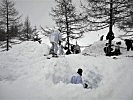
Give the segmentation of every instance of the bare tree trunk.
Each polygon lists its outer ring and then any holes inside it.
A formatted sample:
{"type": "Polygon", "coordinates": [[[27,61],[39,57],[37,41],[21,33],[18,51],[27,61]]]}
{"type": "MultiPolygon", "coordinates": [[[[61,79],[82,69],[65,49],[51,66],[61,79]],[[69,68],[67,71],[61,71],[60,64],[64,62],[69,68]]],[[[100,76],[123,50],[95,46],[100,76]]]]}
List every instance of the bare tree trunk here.
{"type": "Polygon", "coordinates": [[[112,30],[113,24],[113,19],[112,21],[113,13],[113,0],[110,0],[110,22],[109,31],[107,35],[108,39],[109,47],[108,55],[112,56],[111,55],[111,49],[112,41],[114,37],[114,34],[112,30]]]}
{"type": "Polygon", "coordinates": [[[7,38],[6,36],[7,40],[7,52],[9,49],[9,27],[8,16],[9,12],[8,14],[8,2],[6,0],[7,10],[7,38]]]}
{"type": "Polygon", "coordinates": [[[66,23],[67,35],[67,39],[68,49],[66,53],[67,54],[71,54],[70,49],[69,36],[70,35],[69,31],[68,27],[69,29],[68,23],[68,19],[67,10],[66,3],[65,6],[65,11],[66,23]]]}

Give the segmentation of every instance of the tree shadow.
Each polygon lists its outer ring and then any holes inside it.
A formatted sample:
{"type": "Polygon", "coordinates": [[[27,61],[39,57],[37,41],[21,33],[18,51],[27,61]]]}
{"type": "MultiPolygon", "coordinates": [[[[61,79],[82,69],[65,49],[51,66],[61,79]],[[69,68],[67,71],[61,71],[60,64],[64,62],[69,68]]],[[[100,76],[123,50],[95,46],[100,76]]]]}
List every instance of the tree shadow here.
{"type": "MultiPolygon", "coordinates": [[[[7,44],[6,46],[6,41],[2,41],[1,43],[0,41],[0,49],[1,47],[0,52],[8,51],[7,50],[6,48],[7,44]]],[[[20,44],[24,41],[10,41],[9,44],[9,48],[12,48],[12,46],[18,44],[20,44]]]]}

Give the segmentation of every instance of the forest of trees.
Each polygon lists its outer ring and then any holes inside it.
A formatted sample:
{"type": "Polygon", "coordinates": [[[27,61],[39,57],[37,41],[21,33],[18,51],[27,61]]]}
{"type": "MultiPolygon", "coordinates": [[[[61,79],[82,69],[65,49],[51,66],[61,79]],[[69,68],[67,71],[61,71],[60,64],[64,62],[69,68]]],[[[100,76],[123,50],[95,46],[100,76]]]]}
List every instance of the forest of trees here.
{"type": "Polygon", "coordinates": [[[32,36],[33,34],[33,29],[32,29],[30,20],[28,16],[25,18],[25,20],[23,26],[23,28],[21,34],[21,39],[24,39],[28,41],[29,40],[34,36],[32,36]]]}
{"type": "MultiPolygon", "coordinates": [[[[15,2],[11,0],[2,0],[0,3],[0,41],[6,41],[6,45],[5,43],[6,47],[5,45],[7,51],[9,50],[10,44],[12,38],[17,37],[21,39],[23,38],[21,37],[25,35],[22,34],[31,34],[32,30],[32,27],[31,29],[29,18],[27,17],[23,25],[23,21],[22,23],[21,18],[22,16],[19,15],[19,13],[15,7],[15,2]]],[[[30,38],[25,36],[23,39],[26,38],[25,40],[27,40],[30,38]]]]}
{"type": "Polygon", "coordinates": [[[18,16],[18,12],[14,7],[15,3],[14,5],[14,2],[7,0],[2,0],[0,7],[0,21],[1,23],[0,27],[1,25],[0,29],[2,30],[3,34],[5,33],[7,34],[3,35],[6,40],[7,46],[7,52],[9,49],[9,40],[13,34],[11,34],[14,29],[17,29],[14,31],[17,31],[19,24],[19,18],[21,17],[18,16]]]}
{"type": "MultiPolygon", "coordinates": [[[[81,0],[81,4],[77,6],[83,11],[79,12],[73,3],[73,0],[55,0],[55,4],[56,6],[52,8],[50,14],[56,24],[56,27],[59,27],[63,36],[68,45],[68,53],[69,51],[70,39],[76,39],[81,38],[86,31],[97,31],[106,28],[110,28],[106,37],[110,44],[111,46],[111,42],[115,37],[115,33],[113,33],[112,28],[115,27],[120,28],[118,29],[125,31],[127,36],[131,31],[132,33],[133,25],[133,1],[131,0],[81,0]]],[[[2,0],[0,3],[0,41],[6,41],[6,50],[8,51],[10,46],[10,42],[12,38],[17,37],[20,39],[25,40],[31,40],[33,37],[34,30],[31,26],[30,18],[28,16],[26,17],[24,22],[20,19],[24,16],[21,16],[15,7],[15,2],[11,0],[2,0]]]]}

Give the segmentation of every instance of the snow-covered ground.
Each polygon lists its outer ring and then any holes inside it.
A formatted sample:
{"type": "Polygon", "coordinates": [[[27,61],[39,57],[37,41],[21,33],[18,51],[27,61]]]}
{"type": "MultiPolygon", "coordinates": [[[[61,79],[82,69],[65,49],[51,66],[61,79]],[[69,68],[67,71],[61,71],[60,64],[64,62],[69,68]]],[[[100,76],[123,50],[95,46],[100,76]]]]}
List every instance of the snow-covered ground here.
{"type": "Polygon", "coordinates": [[[104,55],[103,48],[103,44],[104,46],[106,41],[96,42],[89,47],[84,50],[81,54],[74,54],[62,56],[55,58],[47,59],[47,57],[42,55],[47,55],[49,50],[49,45],[45,44],[45,40],[41,45],[37,42],[27,41],[20,44],[14,45],[12,46],[11,50],[2,52],[1,50],[0,55],[0,100],[133,100],[133,84],[132,86],[133,78],[133,51],[128,51],[128,53],[124,47],[121,51],[122,55],[114,57],[108,57],[104,55]],[[94,88],[90,89],[84,89],[82,85],[74,85],[70,83],[70,79],[72,74],[76,72],[78,68],[83,68],[83,79],[88,82],[94,88]]]}

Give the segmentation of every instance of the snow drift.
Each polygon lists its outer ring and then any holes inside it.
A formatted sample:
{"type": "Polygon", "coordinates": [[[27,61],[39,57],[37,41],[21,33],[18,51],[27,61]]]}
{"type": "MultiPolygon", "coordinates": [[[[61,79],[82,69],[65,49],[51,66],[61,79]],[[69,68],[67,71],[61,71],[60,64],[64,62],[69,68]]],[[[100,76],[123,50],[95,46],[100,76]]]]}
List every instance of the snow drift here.
{"type": "Polygon", "coordinates": [[[55,58],[47,59],[47,57],[42,55],[47,55],[49,51],[49,46],[44,43],[40,44],[36,42],[27,41],[20,44],[14,45],[10,51],[6,52],[0,52],[0,100],[132,100],[133,98],[132,93],[133,95],[133,87],[131,84],[133,81],[132,64],[133,66],[133,52],[131,51],[127,52],[125,48],[122,49],[122,55],[110,57],[106,57],[103,52],[102,47],[106,42],[96,42],[89,47],[84,50],[82,54],[75,54],[62,56],[55,58]],[[82,85],[74,85],[70,83],[70,79],[72,74],[76,72],[78,68],[83,68],[83,77],[84,81],[89,83],[93,88],[91,89],[84,89],[82,85]],[[85,53],[89,55],[81,55],[85,53]]]}

